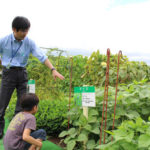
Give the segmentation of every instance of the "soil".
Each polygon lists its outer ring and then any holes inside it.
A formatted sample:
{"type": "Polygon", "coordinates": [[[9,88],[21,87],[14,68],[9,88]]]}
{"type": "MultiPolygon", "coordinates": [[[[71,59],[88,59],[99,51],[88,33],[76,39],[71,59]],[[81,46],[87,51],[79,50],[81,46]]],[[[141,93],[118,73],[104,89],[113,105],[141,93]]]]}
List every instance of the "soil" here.
{"type": "Polygon", "coordinates": [[[63,140],[57,137],[49,137],[48,140],[57,145],[63,148],[66,147],[66,144],[60,141],[63,140]],[[60,144],[60,142],[61,142],[61,143],[60,144]]]}

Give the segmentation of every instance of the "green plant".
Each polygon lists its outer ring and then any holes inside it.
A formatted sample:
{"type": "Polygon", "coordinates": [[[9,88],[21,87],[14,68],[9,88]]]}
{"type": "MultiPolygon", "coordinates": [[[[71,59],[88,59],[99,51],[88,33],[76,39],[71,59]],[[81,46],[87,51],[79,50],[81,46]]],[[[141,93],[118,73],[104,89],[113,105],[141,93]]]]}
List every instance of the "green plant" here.
{"type": "Polygon", "coordinates": [[[107,144],[103,145],[97,147],[97,149],[108,150],[143,150],[149,150],[150,148],[150,122],[146,122],[140,118],[137,118],[135,121],[131,120],[132,121],[125,120],[127,121],[122,122],[121,126],[118,127],[118,129],[113,131],[114,132],[106,131],[114,137],[114,141],[111,142],[107,144]]]}
{"type": "Polygon", "coordinates": [[[37,120],[37,128],[44,128],[46,131],[48,135],[58,136],[56,135],[62,131],[62,130],[66,129],[68,124],[68,120],[66,115],[68,110],[67,105],[68,104],[68,100],[64,98],[63,100],[41,100],[38,107],[38,111],[35,115],[35,116],[37,120]]]}
{"type": "Polygon", "coordinates": [[[70,123],[74,126],[67,131],[64,131],[59,134],[59,137],[65,137],[64,142],[67,146],[67,150],[71,150],[73,149],[78,150],[76,149],[84,150],[88,149],[91,150],[95,148],[98,144],[97,138],[98,139],[100,133],[99,126],[98,112],[94,109],[89,109],[89,113],[88,120],[82,113],[82,109],[79,107],[75,107],[67,114],[72,117],[69,119],[71,119],[70,123]]]}
{"type": "MultiPolygon", "coordinates": [[[[99,135],[98,130],[99,130],[102,118],[103,103],[104,93],[104,87],[101,87],[96,89],[96,107],[94,108],[89,108],[89,116],[88,120],[83,116],[82,112],[82,108],[75,106],[73,108],[69,113],[70,118],[70,122],[72,126],[72,127],[69,131],[65,131],[60,134],[60,137],[65,137],[64,141],[67,145],[67,149],[89,149],[87,144],[89,141],[93,143],[94,144],[90,144],[92,150],[93,149],[98,146],[99,139],[99,135]],[[85,134],[83,139],[85,139],[83,141],[79,141],[79,137],[84,133],[85,134]],[[95,129],[93,128],[97,128],[97,134],[92,132],[92,130],[89,131],[88,129],[95,129]],[[92,117],[93,121],[91,124],[89,121],[92,117]],[[90,112],[93,111],[92,113],[90,112]]],[[[133,83],[129,84],[123,84],[118,87],[118,92],[117,103],[115,121],[115,128],[116,130],[119,125],[126,120],[130,120],[133,121],[140,117],[146,122],[149,120],[147,119],[150,115],[149,109],[150,107],[150,96],[149,92],[150,88],[150,84],[146,83],[147,81],[148,80],[144,79],[139,82],[135,81],[133,83]]],[[[106,127],[107,132],[112,130],[113,119],[114,115],[114,111],[115,87],[113,87],[109,86],[108,100],[107,115],[107,129],[106,127]]],[[[112,140],[109,134],[106,134],[106,138],[105,142],[108,143],[112,140]]],[[[103,144],[103,140],[102,138],[102,142],[103,144]]],[[[118,142],[120,141],[115,141],[118,142]]]]}

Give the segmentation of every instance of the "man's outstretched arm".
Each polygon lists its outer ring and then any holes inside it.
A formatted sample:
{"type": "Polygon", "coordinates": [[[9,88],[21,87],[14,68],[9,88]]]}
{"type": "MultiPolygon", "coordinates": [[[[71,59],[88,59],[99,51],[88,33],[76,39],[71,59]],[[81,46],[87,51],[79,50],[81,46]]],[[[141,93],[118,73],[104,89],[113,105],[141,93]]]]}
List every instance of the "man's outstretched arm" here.
{"type": "Polygon", "coordinates": [[[57,77],[62,80],[64,79],[64,76],[60,74],[60,73],[56,71],[51,63],[48,58],[44,61],[44,63],[51,71],[52,69],[52,74],[55,81],[57,77]]]}

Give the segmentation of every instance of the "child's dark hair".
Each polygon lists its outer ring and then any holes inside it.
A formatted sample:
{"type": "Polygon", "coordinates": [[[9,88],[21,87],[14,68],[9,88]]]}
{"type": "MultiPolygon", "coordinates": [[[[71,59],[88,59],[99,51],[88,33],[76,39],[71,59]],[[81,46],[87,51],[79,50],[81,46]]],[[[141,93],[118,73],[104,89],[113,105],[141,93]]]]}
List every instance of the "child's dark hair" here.
{"type": "Polygon", "coordinates": [[[30,27],[30,21],[26,18],[21,16],[17,16],[17,18],[16,16],[12,22],[12,28],[15,28],[17,31],[18,33],[19,30],[24,31],[29,29],[30,27]]]}
{"type": "Polygon", "coordinates": [[[38,105],[39,101],[39,99],[35,94],[31,93],[26,93],[25,95],[24,93],[20,100],[22,109],[24,110],[22,111],[31,111],[33,107],[38,105]]]}

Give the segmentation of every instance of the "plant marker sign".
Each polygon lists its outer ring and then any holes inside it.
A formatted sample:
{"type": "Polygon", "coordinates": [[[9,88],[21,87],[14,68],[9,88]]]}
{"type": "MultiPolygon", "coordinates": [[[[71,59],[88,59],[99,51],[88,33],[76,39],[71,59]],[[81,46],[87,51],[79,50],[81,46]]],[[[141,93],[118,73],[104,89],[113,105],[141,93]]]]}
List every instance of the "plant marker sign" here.
{"type": "Polygon", "coordinates": [[[95,87],[93,86],[86,86],[84,87],[74,87],[74,97],[75,101],[78,106],[89,107],[94,107],[96,106],[95,99],[95,87]]]}
{"type": "Polygon", "coordinates": [[[35,80],[29,80],[28,83],[28,92],[31,93],[35,93],[35,80]]]}

